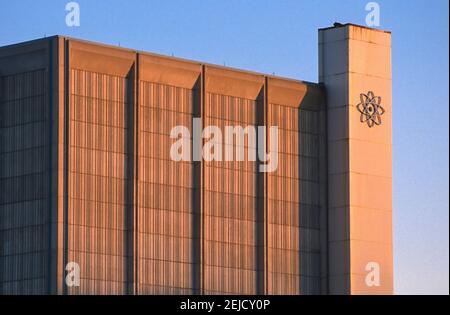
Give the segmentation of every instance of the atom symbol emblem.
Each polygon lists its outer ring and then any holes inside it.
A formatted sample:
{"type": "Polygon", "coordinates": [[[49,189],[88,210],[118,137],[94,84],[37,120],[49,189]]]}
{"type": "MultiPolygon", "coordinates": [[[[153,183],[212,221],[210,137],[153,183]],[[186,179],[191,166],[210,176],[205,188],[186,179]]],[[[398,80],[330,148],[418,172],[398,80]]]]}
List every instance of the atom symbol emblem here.
{"type": "Polygon", "coordinates": [[[376,125],[381,125],[381,117],[385,112],[384,108],[381,105],[381,97],[375,96],[373,92],[369,91],[367,94],[361,93],[360,96],[360,102],[357,106],[358,111],[361,113],[360,120],[362,123],[366,122],[370,128],[376,125]]]}

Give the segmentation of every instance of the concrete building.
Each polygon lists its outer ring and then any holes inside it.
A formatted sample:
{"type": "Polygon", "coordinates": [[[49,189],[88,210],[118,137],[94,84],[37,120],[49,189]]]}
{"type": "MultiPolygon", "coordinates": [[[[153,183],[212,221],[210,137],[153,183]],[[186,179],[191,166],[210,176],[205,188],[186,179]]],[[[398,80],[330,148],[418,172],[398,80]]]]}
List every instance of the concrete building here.
{"type": "Polygon", "coordinates": [[[311,83],[108,46],[57,36],[0,48],[0,294],[391,294],[393,286],[392,230],[391,61],[391,36],[388,32],[348,24],[319,30],[319,83],[311,83]],[[178,124],[193,129],[193,118],[199,118],[204,125],[278,126],[278,168],[273,172],[258,172],[259,161],[175,161],[170,158],[170,130],[178,124]],[[72,261],[79,266],[80,286],[70,286],[66,281],[72,261]]]}

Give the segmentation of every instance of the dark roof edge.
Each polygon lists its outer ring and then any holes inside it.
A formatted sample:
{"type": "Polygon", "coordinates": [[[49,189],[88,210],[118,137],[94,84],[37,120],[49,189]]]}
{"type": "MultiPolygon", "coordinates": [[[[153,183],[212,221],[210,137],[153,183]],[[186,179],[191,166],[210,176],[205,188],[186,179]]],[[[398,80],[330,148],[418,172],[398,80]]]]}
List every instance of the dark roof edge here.
{"type": "Polygon", "coordinates": [[[9,44],[4,46],[0,46],[0,49],[6,49],[23,46],[50,40],[57,38],[61,38],[64,36],[56,35],[51,35],[53,36],[48,36],[40,38],[34,39],[16,43],[9,44]]]}
{"type": "Polygon", "coordinates": [[[321,28],[319,28],[319,31],[321,31],[338,28],[349,26],[352,26],[366,29],[379,32],[391,34],[391,31],[374,28],[372,28],[367,26],[351,23],[344,23],[346,24],[341,24],[337,26],[333,26],[321,28]]]}

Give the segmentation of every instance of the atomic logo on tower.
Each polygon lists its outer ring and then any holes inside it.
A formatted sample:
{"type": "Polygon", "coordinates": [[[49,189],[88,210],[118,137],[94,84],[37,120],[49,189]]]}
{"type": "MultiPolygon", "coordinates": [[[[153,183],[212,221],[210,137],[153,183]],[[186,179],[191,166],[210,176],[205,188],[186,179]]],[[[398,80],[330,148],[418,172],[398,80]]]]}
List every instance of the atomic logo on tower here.
{"type": "Polygon", "coordinates": [[[360,96],[360,102],[357,106],[358,111],[361,113],[360,120],[362,123],[367,122],[368,126],[372,127],[375,125],[381,125],[381,117],[385,112],[384,108],[381,105],[381,96],[375,96],[373,92],[369,91],[367,94],[361,93],[360,96]]]}

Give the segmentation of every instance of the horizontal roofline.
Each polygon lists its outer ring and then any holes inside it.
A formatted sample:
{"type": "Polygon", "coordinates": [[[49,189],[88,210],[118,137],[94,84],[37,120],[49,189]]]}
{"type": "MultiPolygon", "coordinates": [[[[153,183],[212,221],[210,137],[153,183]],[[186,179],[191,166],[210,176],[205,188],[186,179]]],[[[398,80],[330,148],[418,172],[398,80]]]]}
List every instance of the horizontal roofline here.
{"type": "Polygon", "coordinates": [[[342,24],[335,26],[326,27],[322,28],[319,28],[319,31],[323,31],[326,30],[339,28],[348,26],[352,26],[366,29],[379,32],[391,34],[391,31],[390,31],[379,29],[374,28],[362,25],[351,23],[344,23],[346,24],[342,24]]]}
{"type": "Polygon", "coordinates": [[[32,44],[37,42],[51,40],[56,38],[60,38],[65,40],[74,41],[107,48],[135,53],[144,55],[153,56],[170,60],[178,61],[198,65],[203,65],[225,70],[249,74],[252,75],[270,78],[282,80],[313,86],[322,86],[322,84],[314,82],[306,81],[293,78],[286,77],[274,75],[243,69],[226,66],[194,60],[171,56],[145,51],[124,47],[87,40],[61,35],[53,35],[37,39],[21,42],[0,47],[0,49],[9,48],[32,44]]]}

